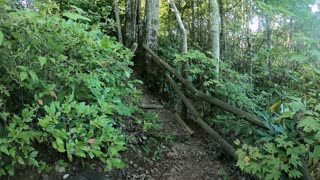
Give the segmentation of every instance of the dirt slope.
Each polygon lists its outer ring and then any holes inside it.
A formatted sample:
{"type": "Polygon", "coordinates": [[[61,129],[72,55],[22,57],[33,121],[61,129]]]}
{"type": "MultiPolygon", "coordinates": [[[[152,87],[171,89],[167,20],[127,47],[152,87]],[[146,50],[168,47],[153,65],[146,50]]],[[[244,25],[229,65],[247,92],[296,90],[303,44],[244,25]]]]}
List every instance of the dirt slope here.
{"type": "MultiPolygon", "coordinates": [[[[219,179],[246,179],[233,164],[231,160],[222,152],[218,145],[211,140],[210,136],[197,126],[190,122],[188,123],[194,131],[194,133],[191,137],[174,118],[174,113],[168,109],[165,108],[161,109],[147,109],[146,112],[156,112],[159,116],[159,120],[163,126],[162,133],[175,137],[171,143],[161,145],[161,151],[159,155],[160,159],[152,158],[141,161],[142,153],[140,150],[130,147],[125,156],[125,160],[129,163],[128,167],[120,173],[115,174],[112,176],[116,179],[155,179],[178,180],[212,180],[219,179]]],[[[144,92],[143,104],[153,104],[166,106],[159,100],[158,96],[154,96],[147,92],[144,92]]]]}

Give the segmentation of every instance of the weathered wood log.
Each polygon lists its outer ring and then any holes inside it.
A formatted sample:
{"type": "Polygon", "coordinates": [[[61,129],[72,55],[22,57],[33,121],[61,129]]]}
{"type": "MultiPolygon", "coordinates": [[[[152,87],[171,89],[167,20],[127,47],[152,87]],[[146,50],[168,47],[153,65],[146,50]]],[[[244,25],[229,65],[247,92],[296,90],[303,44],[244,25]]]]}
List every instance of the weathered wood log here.
{"type": "Polygon", "coordinates": [[[160,59],[160,57],[158,56],[151,50],[145,45],[142,46],[154,57],[153,59],[161,65],[172,73],[177,78],[178,78],[181,83],[185,86],[196,96],[225,110],[234,114],[235,115],[242,117],[246,120],[257,126],[266,129],[268,128],[266,126],[261,119],[247,112],[236,107],[230,105],[216,98],[214,98],[203,93],[194,88],[192,84],[190,83],[185,79],[174,69],[168,64],[160,59]]]}
{"type": "Polygon", "coordinates": [[[131,49],[131,50],[134,54],[136,50],[137,49],[138,45],[137,43],[133,43],[131,49]]]}
{"type": "Polygon", "coordinates": [[[163,109],[163,106],[162,105],[154,104],[139,104],[138,107],[142,109],[163,109]]]}
{"type": "Polygon", "coordinates": [[[175,118],[184,129],[187,133],[188,132],[189,135],[192,135],[193,133],[193,132],[189,126],[183,121],[177,112],[173,114],[175,115],[174,116],[175,118]]]}
{"type": "Polygon", "coordinates": [[[186,97],[179,89],[177,85],[173,80],[168,73],[166,73],[166,77],[173,88],[182,100],[186,105],[190,111],[191,114],[195,117],[196,117],[195,122],[197,123],[210,134],[219,145],[222,146],[225,151],[234,158],[237,159],[236,151],[233,147],[232,145],[231,145],[221,136],[206,123],[199,117],[199,114],[188,99],[186,97]]]}

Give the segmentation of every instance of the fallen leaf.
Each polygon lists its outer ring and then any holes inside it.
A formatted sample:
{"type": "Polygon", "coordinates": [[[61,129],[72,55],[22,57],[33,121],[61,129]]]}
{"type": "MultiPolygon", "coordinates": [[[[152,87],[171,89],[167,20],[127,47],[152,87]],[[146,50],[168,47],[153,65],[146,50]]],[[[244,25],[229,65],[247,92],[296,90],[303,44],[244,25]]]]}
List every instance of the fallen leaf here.
{"type": "Polygon", "coordinates": [[[244,160],[247,166],[248,165],[250,164],[250,158],[247,156],[245,156],[244,160]]]}
{"type": "Polygon", "coordinates": [[[55,92],[53,91],[49,91],[50,95],[55,98],[56,101],[57,97],[57,96],[55,92]]]}
{"type": "Polygon", "coordinates": [[[39,99],[38,99],[38,103],[41,105],[45,104],[43,102],[43,100],[39,99]]]}
{"type": "Polygon", "coordinates": [[[88,141],[89,144],[92,144],[97,140],[94,138],[90,139],[88,141]]]}

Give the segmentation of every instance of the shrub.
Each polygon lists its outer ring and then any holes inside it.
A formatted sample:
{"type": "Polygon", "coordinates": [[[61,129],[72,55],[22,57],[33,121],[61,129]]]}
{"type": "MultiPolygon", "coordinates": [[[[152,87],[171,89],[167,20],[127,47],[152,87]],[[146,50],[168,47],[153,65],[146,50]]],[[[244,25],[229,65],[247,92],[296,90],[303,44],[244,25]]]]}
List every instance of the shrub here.
{"type": "Polygon", "coordinates": [[[133,82],[128,80],[131,73],[130,64],[131,52],[125,49],[112,38],[103,34],[98,26],[90,26],[86,24],[90,20],[82,15],[64,11],[63,15],[52,13],[55,6],[42,4],[34,9],[13,10],[8,4],[1,4],[0,9],[0,52],[1,56],[0,71],[4,76],[0,76],[0,175],[13,175],[15,167],[36,166],[39,171],[48,170],[46,162],[53,153],[61,153],[66,155],[71,162],[76,158],[96,158],[107,164],[105,170],[124,167],[124,163],[119,159],[119,152],[126,149],[124,135],[119,128],[121,118],[132,114],[134,109],[133,101],[136,96],[136,90],[133,82]]]}

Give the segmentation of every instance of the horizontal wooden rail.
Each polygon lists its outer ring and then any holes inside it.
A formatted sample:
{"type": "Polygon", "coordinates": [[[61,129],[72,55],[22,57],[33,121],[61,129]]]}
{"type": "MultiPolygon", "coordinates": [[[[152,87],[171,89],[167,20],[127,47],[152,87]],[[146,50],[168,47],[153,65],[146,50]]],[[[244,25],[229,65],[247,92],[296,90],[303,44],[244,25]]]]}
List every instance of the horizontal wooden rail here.
{"type": "Polygon", "coordinates": [[[249,113],[222,101],[216,98],[214,98],[203,93],[199,91],[189,82],[185,79],[173,68],[168,64],[160,59],[160,57],[158,56],[150,49],[145,45],[142,46],[152,55],[154,60],[159,64],[161,65],[170,72],[177,78],[178,78],[180,82],[190,90],[193,94],[199,98],[215,105],[225,110],[234,114],[235,115],[242,117],[246,120],[259,127],[266,129],[268,129],[267,127],[261,119],[249,113]]]}
{"type": "Polygon", "coordinates": [[[236,151],[233,147],[232,145],[231,145],[221,136],[206,123],[199,117],[199,113],[196,110],[191,103],[179,89],[177,85],[173,80],[168,73],[166,73],[166,77],[173,88],[177,93],[182,100],[188,108],[189,109],[191,114],[195,117],[195,122],[197,123],[210,134],[219,145],[223,147],[224,150],[228,152],[233,158],[237,159],[236,151]]]}

